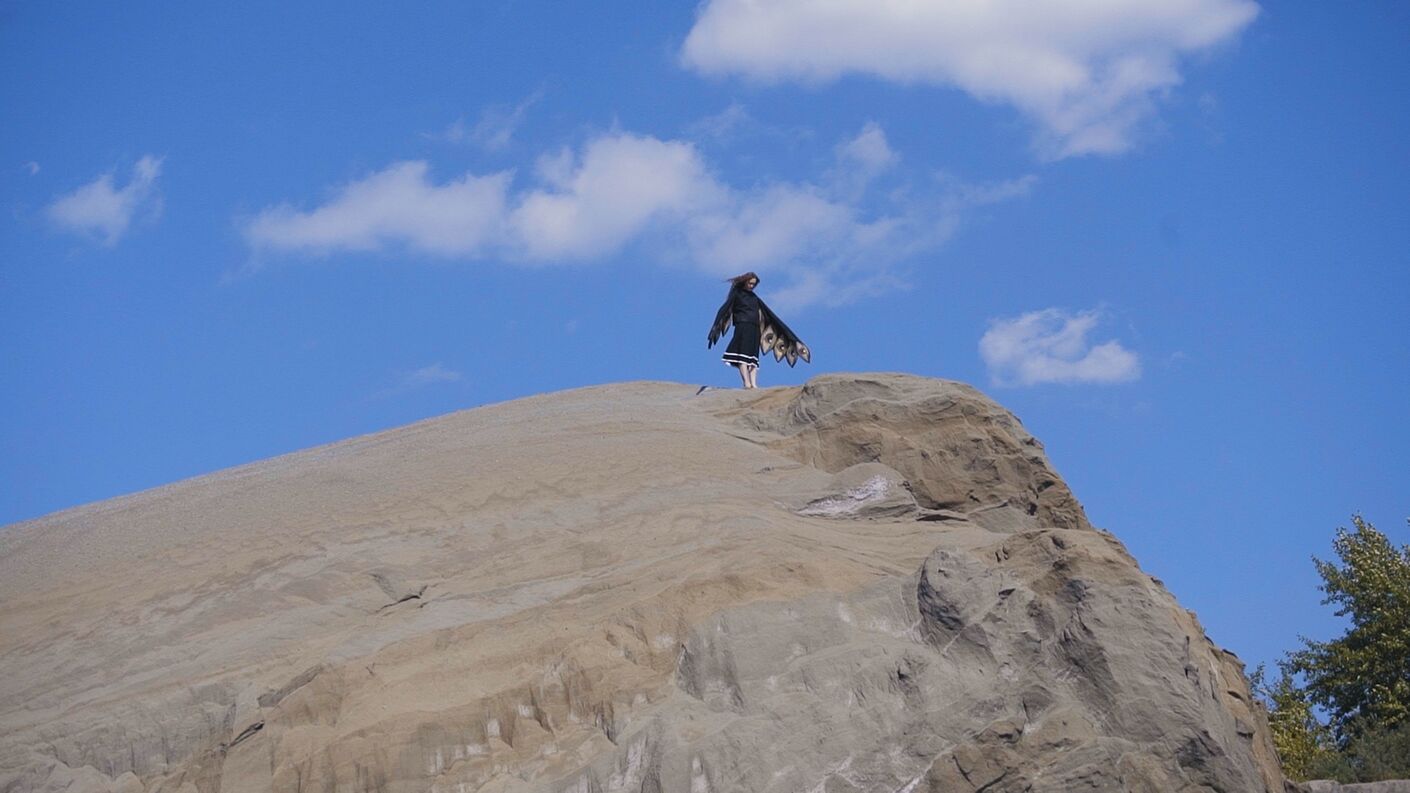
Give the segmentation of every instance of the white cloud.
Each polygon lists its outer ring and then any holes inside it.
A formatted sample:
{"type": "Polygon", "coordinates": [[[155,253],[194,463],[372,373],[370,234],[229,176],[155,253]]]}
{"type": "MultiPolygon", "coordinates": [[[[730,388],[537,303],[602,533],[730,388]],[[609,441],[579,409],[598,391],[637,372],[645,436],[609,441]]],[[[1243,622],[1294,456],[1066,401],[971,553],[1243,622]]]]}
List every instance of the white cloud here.
{"type": "Polygon", "coordinates": [[[726,138],[730,136],[743,126],[757,124],[742,104],[738,102],[732,102],[727,108],[719,113],[702,118],[688,125],[688,132],[697,136],[715,138],[726,138]]]}
{"type": "MultiPolygon", "coordinates": [[[[108,172],[68,194],[61,196],[46,207],[46,213],[50,220],[64,229],[80,234],[98,236],[106,246],[112,246],[124,235],[135,217],[143,216],[154,218],[161,213],[161,200],[155,184],[161,170],[163,159],[148,154],[137,162],[127,183],[120,189],[114,187],[114,173],[108,172]]],[[[32,173],[37,171],[37,164],[32,173]]]]}
{"type": "Polygon", "coordinates": [[[838,305],[906,286],[904,275],[896,265],[922,252],[935,250],[950,239],[973,208],[1027,195],[1036,183],[1035,176],[989,183],[968,183],[945,175],[934,184],[907,185],[887,198],[873,199],[871,182],[901,159],[889,144],[881,126],[873,122],[835,148],[836,164],[817,182],[774,182],[749,190],[728,189],[726,201],[689,217],[685,225],[686,248],[698,267],[719,276],[765,268],[773,275],[770,302],[787,309],[813,304],[838,305]]]}
{"type": "Polygon", "coordinates": [[[469,173],[442,185],[431,180],[426,162],[402,162],[338,188],[324,205],[303,211],[286,205],[264,210],[245,226],[245,236],[254,250],[322,254],[338,251],[377,251],[397,246],[458,259],[496,258],[522,264],[588,261],[611,256],[636,243],[648,246],[654,257],[722,276],[750,269],[768,270],[773,298],[782,307],[841,303],[904,285],[894,266],[908,257],[944,244],[972,208],[1027,194],[1035,178],[970,185],[950,177],[875,199],[836,176],[837,172],[862,167],[871,177],[897,160],[880,127],[872,123],[837,148],[837,165],[816,182],[768,182],[742,189],[719,181],[693,143],[618,132],[597,136],[577,151],[565,149],[540,157],[535,168],[536,185],[513,190],[510,172],[481,176],[469,173]]]}
{"type": "Polygon", "coordinates": [[[456,143],[472,143],[490,151],[498,151],[508,147],[514,134],[522,123],[529,109],[543,98],[544,90],[540,88],[515,106],[494,105],[483,109],[478,120],[473,126],[467,126],[463,118],[457,120],[441,133],[424,133],[424,137],[456,143]]]}
{"type": "Polygon", "coordinates": [[[568,153],[540,161],[539,173],[550,186],[526,193],[507,219],[516,242],[530,260],[592,258],[617,250],[644,231],[653,220],[673,220],[721,200],[723,189],[708,172],[695,147],[688,143],[626,134],[599,137],[586,146],[579,163],[568,153]]]}
{"type": "Polygon", "coordinates": [[[883,129],[876,122],[868,122],[857,136],[839,147],[839,153],[842,158],[859,166],[867,173],[874,174],[885,170],[895,164],[899,158],[889,145],[883,129]]]}
{"type": "Polygon", "coordinates": [[[884,131],[877,122],[868,122],[857,135],[837,145],[834,151],[836,163],[827,176],[830,186],[840,195],[856,200],[865,193],[873,181],[892,168],[900,159],[898,154],[891,148],[884,131]]]}
{"type": "Polygon", "coordinates": [[[438,256],[477,255],[500,240],[506,193],[511,176],[507,171],[480,177],[469,174],[441,186],[428,180],[429,167],[425,161],[400,162],[342,187],[328,203],[310,211],[299,211],[287,204],[262,211],[245,227],[246,238],[255,249],[326,253],[341,250],[364,251],[380,249],[390,244],[402,244],[438,256]]]}
{"type": "Polygon", "coordinates": [[[448,382],[457,382],[464,379],[462,374],[444,367],[439,361],[408,374],[403,380],[402,385],[409,388],[416,388],[437,383],[448,382]]]}
{"type": "Polygon", "coordinates": [[[900,82],[954,86],[983,101],[1013,105],[1039,123],[1038,151],[1052,158],[1092,153],[1113,154],[1130,149],[1135,128],[1151,114],[1153,99],[1181,82],[1178,66],[1182,57],[1234,40],[1260,11],[1252,0],[970,0],[963,2],[919,2],[902,0],[706,0],[681,50],[684,65],[708,74],[740,74],[763,80],[828,81],[852,72],[900,82]]]}
{"type": "Polygon", "coordinates": [[[688,123],[683,128],[686,137],[705,143],[730,143],[747,138],[761,138],[782,141],[785,145],[796,146],[814,138],[816,134],[812,128],[800,125],[787,126],[764,122],[757,118],[740,102],[733,101],[724,110],[688,123]]]}
{"type": "Polygon", "coordinates": [[[429,166],[423,161],[401,162],[341,187],[325,205],[304,212],[287,205],[262,210],[245,228],[246,238],[255,249],[316,253],[377,250],[396,244],[440,256],[471,258],[494,254],[525,261],[561,261],[590,259],[619,250],[657,217],[678,215],[712,197],[718,189],[692,145],[626,134],[601,136],[587,144],[580,158],[567,150],[539,161],[538,174],[545,186],[510,197],[511,172],[479,176],[469,173],[439,186],[429,178],[429,166]]]}
{"type": "Polygon", "coordinates": [[[705,213],[691,219],[688,228],[688,238],[697,261],[709,264],[720,272],[747,270],[773,262],[787,262],[805,253],[810,248],[825,248],[839,237],[846,237],[855,222],[854,209],[824,197],[816,190],[796,185],[780,184],[768,187],[756,194],[735,196],[728,206],[717,212],[705,213]]]}
{"type": "Polygon", "coordinates": [[[395,384],[372,395],[372,399],[381,399],[395,396],[438,384],[464,381],[463,373],[446,368],[440,361],[432,364],[402,375],[395,384]]]}
{"type": "Polygon", "coordinates": [[[686,227],[687,251],[698,267],[713,274],[725,276],[756,269],[770,277],[770,304],[786,309],[813,304],[838,305],[901,286],[903,281],[892,272],[892,266],[910,252],[943,242],[953,230],[938,214],[865,216],[860,206],[828,195],[817,185],[782,183],[751,191],[733,192],[726,207],[690,218],[686,227]]]}
{"type": "Polygon", "coordinates": [[[31,161],[23,163],[22,167],[30,176],[37,175],[40,171],[40,166],[37,162],[31,161]]]}
{"type": "Polygon", "coordinates": [[[456,143],[464,143],[468,137],[469,131],[463,115],[440,132],[424,132],[420,135],[426,139],[456,143]]]}
{"type": "Polygon", "coordinates": [[[691,217],[686,226],[687,249],[698,267],[721,276],[765,267],[784,284],[770,286],[770,305],[796,308],[812,304],[839,305],[904,287],[906,279],[897,264],[922,253],[938,249],[958,231],[973,208],[1028,195],[1038,179],[1032,175],[1012,180],[973,184],[948,177],[940,181],[939,191],[923,186],[902,192],[898,200],[876,206],[842,186],[804,183],[775,183],[753,191],[731,191],[727,205],[691,217]]]}
{"type": "Polygon", "coordinates": [[[979,342],[979,351],[994,384],[1024,386],[1045,383],[1111,383],[1131,381],[1140,377],[1141,369],[1139,357],[1114,340],[1094,345],[1088,341],[1088,336],[1102,318],[1098,311],[1085,311],[1072,314],[1053,307],[1012,318],[994,319],[979,342]]]}
{"type": "Polygon", "coordinates": [[[982,206],[1028,195],[1037,181],[1037,177],[1031,174],[1015,179],[981,183],[967,183],[948,174],[940,174],[941,181],[951,186],[948,199],[954,206],[969,207],[982,206]]]}

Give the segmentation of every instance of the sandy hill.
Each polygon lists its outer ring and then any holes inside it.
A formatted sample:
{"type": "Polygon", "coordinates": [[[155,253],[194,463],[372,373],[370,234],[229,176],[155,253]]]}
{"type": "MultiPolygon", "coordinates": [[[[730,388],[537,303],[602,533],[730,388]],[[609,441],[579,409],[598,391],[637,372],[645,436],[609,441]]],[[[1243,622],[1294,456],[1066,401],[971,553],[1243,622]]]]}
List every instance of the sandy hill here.
{"type": "Polygon", "coordinates": [[[1208,641],[1197,621],[1106,532],[1094,529],[1036,441],[1011,414],[965,384],[901,375],[823,375],[800,388],[706,391],[676,383],[636,382],[560,392],[461,412],[71,510],[0,529],[0,791],[315,791],[803,793],[962,791],[1282,791],[1265,722],[1251,703],[1241,663],[1208,641]]]}

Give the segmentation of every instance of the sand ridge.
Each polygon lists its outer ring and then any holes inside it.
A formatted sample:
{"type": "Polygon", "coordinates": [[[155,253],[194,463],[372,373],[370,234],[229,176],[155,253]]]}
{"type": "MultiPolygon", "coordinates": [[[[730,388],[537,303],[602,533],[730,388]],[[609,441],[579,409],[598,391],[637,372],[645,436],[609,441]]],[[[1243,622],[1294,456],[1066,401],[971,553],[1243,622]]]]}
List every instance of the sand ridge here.
{"type": "MultiPolygon", "coordinates": [[[[577,389],[468,410],[52,515],[0,530],[0,780],[24,789],[265,790],[272,788],[554,790],[582,783],[589,789],[696,789],[695,778],[718,777],[713,790],[784,790],[818,777],[826,760],[764,770],[735,738],[772,722],[829,723],[827,713],[868,691],[878,703],[898,690],[888,657],[925,666],[918,578],[934,552],[980,553],[1004,537],[1053,529],[1101,539],[1018,420],[966,385],[900,375],[818,377],[803,388],[704,391],[681,383],[637,382],[577,389]],[[882,483],[885,513],[807,514],[803,506],[845,494],[859,471],[882,483]]],[[[934,753],[964,737],[965,729],[936,724],[924,744],[934,753]]],[[[884,763],[890,780],[923,773],[927,759],[901,757],[884,763]]],[[[979,708],[983,697],[972,691],[946,700],[979,708]]]]}

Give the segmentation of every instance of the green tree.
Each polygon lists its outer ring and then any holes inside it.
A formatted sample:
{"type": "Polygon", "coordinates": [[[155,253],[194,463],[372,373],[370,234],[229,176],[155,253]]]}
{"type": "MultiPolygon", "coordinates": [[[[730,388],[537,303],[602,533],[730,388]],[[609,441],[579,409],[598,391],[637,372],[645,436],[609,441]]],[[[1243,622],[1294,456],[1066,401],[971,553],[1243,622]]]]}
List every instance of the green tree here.
{"type": "Polygon", "coordinates": [[[1289,654],[1282,665],[1285,678],[1300,675],[1308,702],[1325,710],[1339,746],[1345,751],[1368,729],[1378,735],[1397,733],[1397,728],[1410,721],[1410,545],[1396,549],[1385,536],[1359,516],[1353,516],[1354,531],[1338,528],[1333,546],[1340,563],[1313,558],[1323,582],[1324,604],[1336,604],[1338,615],[1348,617],[1352,626],[1344,636],[1324,643],[1303,638],[1304,648],[1289,654]]]}
{"type": "Polygon", "coordinates": [[[1298,687],[1284,662],[1279,664],[1280,674],[1276,682],[1269,684],[1266,679],[1264,666],[1260,664],[1251,675],[1251,688],[1262,700],[1268,711],[1270,730],[1285,776],[1298,781],[1313,779],[1335,779],[1345,782],[1355,781],[1355,774],[1350,765],[1339,753],[1331,730],[1317,718],[1305,691],[1298,687]]]}
{"type": "Polygon", "coordinates": [[[1392,728],[1372,724],[1362,729],[1341,754],[1345,761],[1354,771],[1354,781],[1363,782],[1410,778],[1410,720],[1392,728]]]}

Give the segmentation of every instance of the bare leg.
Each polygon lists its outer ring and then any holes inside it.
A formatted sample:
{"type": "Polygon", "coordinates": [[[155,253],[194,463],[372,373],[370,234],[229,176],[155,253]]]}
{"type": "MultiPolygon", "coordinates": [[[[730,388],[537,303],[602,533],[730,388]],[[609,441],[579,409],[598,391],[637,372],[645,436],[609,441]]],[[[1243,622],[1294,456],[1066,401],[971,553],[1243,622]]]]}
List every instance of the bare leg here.
{"type": "Polygon", "coordinates": [[[757,379],[757,372],[759,367],[756,365],[748,366],[748,375],[749,387],[757,389],[758,388],[757,379]]]}
{"type": "Polygon", "coordinates": [[[749,377],[747,364],[736,364],[742,380],[742,387],[747,389],[751,387],[749,377]]]}

